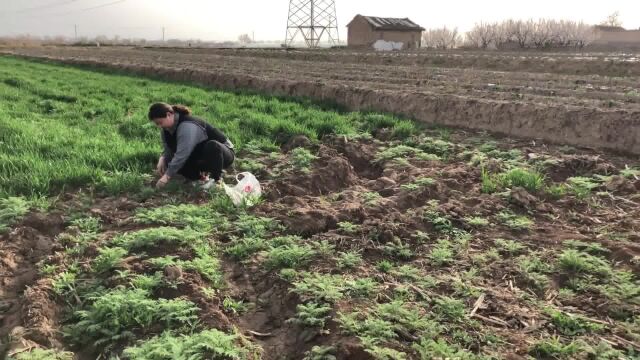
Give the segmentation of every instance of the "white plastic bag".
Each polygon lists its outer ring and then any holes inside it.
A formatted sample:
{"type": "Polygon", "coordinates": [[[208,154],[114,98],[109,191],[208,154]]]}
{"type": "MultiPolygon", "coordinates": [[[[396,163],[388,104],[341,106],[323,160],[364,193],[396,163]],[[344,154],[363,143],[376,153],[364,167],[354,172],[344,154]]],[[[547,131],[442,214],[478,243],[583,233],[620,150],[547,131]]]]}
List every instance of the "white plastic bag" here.
{"type": "Polygon", "coordinates": [[[226,193],[230,198],[234,204],[234,205],[239,206],[244,204],[251,207],[259,198],[261,194],[261,187],[255,176],[249,172],[244,172],[236,175],[237,184],[232,187],[224,183],[224,189],[226,193]],[[239,179],[240,175],[243,178],[239,179]]]}

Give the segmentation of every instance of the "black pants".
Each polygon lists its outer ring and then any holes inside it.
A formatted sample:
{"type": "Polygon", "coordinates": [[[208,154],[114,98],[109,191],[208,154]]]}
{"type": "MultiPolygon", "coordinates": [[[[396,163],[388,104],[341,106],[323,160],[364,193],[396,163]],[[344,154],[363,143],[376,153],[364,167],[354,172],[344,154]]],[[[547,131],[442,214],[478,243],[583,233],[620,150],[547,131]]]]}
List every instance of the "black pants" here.
{"type": "Polygon", "coordinates": [[[215,140],[211,140],[198,145],[193,151],[184,166],[177,172],[186,178],[192,180],[199,180],[201,172],[209,173],[212,179],[219,180],[222,174],[222,170],[230,166],[233,162],[235,157],[234,152],[225,145],[215,140]]]}

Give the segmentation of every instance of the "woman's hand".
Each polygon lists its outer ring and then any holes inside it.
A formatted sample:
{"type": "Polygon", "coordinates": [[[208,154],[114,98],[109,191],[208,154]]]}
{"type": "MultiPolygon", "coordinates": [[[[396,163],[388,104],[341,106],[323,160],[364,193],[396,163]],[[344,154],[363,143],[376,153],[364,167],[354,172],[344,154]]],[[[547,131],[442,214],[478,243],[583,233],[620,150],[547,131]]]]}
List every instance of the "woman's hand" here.
{"type": "Polygon", "coordinates": [[[158,181],[156,184],[156,188],[158,188],[159,189],[163,187],[169,182],[170,178],[169,176],[165,175],[163,175],[158,181]]]}
{"type": "Polygon", "coordinates": [[[159,160],[156,167],[156,174],[160,176],[162,176],[165,174],[167,167],[164,155],[159,158],[159,160]]]}

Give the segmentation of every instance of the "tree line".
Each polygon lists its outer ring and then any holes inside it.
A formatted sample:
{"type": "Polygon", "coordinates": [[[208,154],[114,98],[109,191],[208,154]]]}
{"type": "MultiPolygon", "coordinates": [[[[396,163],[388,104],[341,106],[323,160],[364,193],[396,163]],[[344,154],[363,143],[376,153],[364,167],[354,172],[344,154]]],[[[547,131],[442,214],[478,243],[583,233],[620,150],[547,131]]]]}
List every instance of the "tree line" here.
{"type": "MultiPolygon", "coordinates": [[[[476,23],[471,30],[463,34],[459,33],[457,28],[452,29],[447,27],[426,30],[423,34],[422,46],[427,48],[442,49],[449,49],[458,47],[486,49],[490,48],[494,49],[517,48],[523,49],[534,48],[582,48],[593,42],[596,38],[596,26],[574,21],[542,19],[536,20],[516,20],[511,19],[498,22],[484,22],[476,23]]],[[[618,30],[623,30],[619,12],[616,11],[608,16],[598,25],[618,30]]]]}
{"type": "Polygon", "coordinates": [[[509,20],[491,23],[481,22],[474,25],[471,30],[461,35],[456,28],[451,29],[446,27],[426,30],[423,34],[423,47],[439,49],[449,49],[458,47],[486,49],[498,49],[517,48],[522,49],[535,48],[539,49],[548,48],[582,48],[593,42],[596,38],[595,27],[581,22],[558,20],[539,19],[541,20],[509,20]]]}

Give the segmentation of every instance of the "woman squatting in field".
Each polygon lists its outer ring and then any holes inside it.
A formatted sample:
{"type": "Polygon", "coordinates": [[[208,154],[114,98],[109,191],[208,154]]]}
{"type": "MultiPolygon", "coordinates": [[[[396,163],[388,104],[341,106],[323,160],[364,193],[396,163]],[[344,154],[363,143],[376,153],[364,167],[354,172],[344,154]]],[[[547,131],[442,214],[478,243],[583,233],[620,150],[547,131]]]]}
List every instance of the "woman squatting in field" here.
{"type": "Polygon", "coordinates": [[[190,108],[180,105],[171,105],[164,103],[156,103],[150,106],[148,117],[161,129],[164,150],[157,163],[156,172],[161,177],[156,184],[157,189],[165,186],[171,178],[178,174],[189,180],[199,180],[203,182],[202,188],[207,189],[216,184],[221,178],[222,170],[230,166],[233,162],[235,157],[234,146],[220,130],[212,126],[202,119],[192,116],[190,108]]]}

